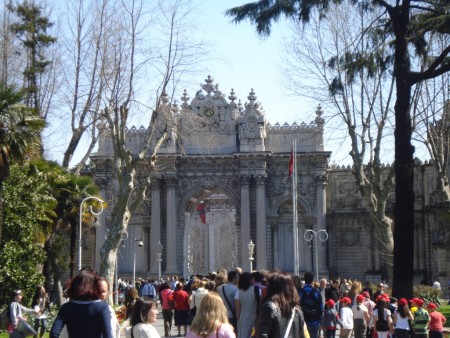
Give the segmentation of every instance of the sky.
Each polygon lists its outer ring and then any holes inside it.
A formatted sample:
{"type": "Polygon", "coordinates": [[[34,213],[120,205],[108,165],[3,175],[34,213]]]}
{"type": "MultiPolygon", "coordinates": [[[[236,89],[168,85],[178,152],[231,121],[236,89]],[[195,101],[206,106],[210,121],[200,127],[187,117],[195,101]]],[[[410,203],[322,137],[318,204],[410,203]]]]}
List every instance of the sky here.
{"type": "MultiPolygon", "coordinates": [[[[252,89],[263,106],[269,123],[273,125],[277,122],[281,124],[287,123],[291,124],[304,122],[308,124],[315,119],[315,111],[320,102],[290,95],[286,89],[283,77],[282,67],[284,48],[283,43],[290,35],[288,24],[287,20],[282,20],[272,25],[272,32],[269,37],[261,38],[248,20],[237,24],[231,23],[231,17],[225,17],[225,10],[247,3],[250,0],[192,0],[195,9],[193,13],[193,20],[198,26],[198,34],[211,44],[211,51],[210,55],[203,64],[204,72],[185,87],[191,99],[209,74],[227,97],[233,87],[236,97],[243,103],[248,101],[247,97],[252,89]]],[[[63,158],[64,144],[68,141],[66,131],[61,126],[57,142],[53,142],[47,154],[51,159],[59,162],[63,158]]],[[[337,147],[325,135],[325,150],[333,151],[332,163],[349,164],[350,160],[347,151],[340,155],[337,147]]],[[[70,165],[73,166],[82,158],[78,151],[70,165]]],[[[176,98],[179,101],[183,93],[181,89],[176,98]]],[[[139,127],[141,123],[137,122],[135,126],[139,127]]],[[[327,119],[326,110],[323,117],[327,119]]],[[[329,111],[328,116],[333,115],[329,111]]]]}
{"type": "Polygon", "coordinates": [[[227,17],[223,14],[227,9],[247,3],[246,0],[213,1],[198,1],[199,14],[205,22],[203,29],[207,39],[215,43],[216,50],[223,60],[212,60],[206,63],[208,73],[220,86],[221,92],[229,94],[232,87],[236,93],[236,96],[243,102],[247,101],[247,97],[252,88],[265,109],[266,116],[271,124],[288,122],[289,123],[304,121],[308,123],[315,118],[314,113],[319,102],[309,102],[302,98],[289,96],[283,84],[283,78],[281,70],[282,56],[284,50],[283,41],[289,34],[287,22],[283,20],[273,25],[271,35],[266,38],[259,37],[255,29],[248,20],[237,24],[231,23],[231,17],[227,17]]]}

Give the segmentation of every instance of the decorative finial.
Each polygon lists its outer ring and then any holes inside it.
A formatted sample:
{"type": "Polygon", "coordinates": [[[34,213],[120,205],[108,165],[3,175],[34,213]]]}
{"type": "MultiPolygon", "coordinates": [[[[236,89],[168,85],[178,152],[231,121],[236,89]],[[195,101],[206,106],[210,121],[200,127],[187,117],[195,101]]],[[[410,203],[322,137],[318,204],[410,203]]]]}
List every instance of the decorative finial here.
{"type": "Polygon", "coordinates": [[[209,74],[206,80],[205,78],[205,80],[206,84],[202,85],[202,88],[206,91],[209,96],[212,91],[213,93],[214,88],[213,84],[212,86],[213,80],[212,78],[209,74]]]}
{"type": "Polygon", "coordinates": [[[165,91],[164,89],[161,95],[161,100],[163,104],[167,104],[168,100],[168,96],[166,92],[165,91]]]}
{"type": "Polygon", "coordinates": [[[317,117],[316,115],[315,121],[317,124],[322,123],[326,122],[325,121],[322,117],[323,113],[321,105],[319,104],[316,110],[316,113],[317,117]]]}
{"type": "Polygon", "coordinates": [[[236,98],[234,90],[232,87],[229,97],[228,95],[228,99],[232,101],[233,103],[234,101],[237,97],[236,98]]]}
{"type": "Polygon", "coordinates": [[[250,94],[249,92],[248,98],[253,104],[254,100],[255,102],[257,98],[254,91],[252,87],[250,94]]]}
{"type": "Polygon", "coordinates": [[[181,99],[183,101],[182,106],[184,108],[188,107],[188,103],[187,103],[190,98],[188,94],[187,95],[187,91],[188,90],[184,89],[183,95],[181,99]]]}

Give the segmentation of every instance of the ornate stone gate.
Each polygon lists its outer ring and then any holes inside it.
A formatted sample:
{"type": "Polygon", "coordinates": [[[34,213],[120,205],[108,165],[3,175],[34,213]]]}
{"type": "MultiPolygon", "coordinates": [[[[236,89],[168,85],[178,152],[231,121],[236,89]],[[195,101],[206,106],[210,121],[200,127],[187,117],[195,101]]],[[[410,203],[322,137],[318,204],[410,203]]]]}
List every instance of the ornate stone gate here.
{"type": "MultiPolygon", "coordinates": [[[[148,210],[148,214],[133,217],[130,232],[146,234],[144,248],[137,253],[137,266],[140,274],[154,274],[158,273],[157,245],[160,240],[164,247],[162,266],[165,274],[180,274],[205,273],[223,267],[241,266],[248,271],[250,266],[247,246],[251,239],[255,244],[254,267],[258,269],[282,268],[292,272],[292,190],[291,183],[287,176],[292,140],[296,138],[299,164],[298,181],[299,230],[313,227],[325,230],[326,170],[330,153],[323,150],[323,125],[322,110],[318,108],[315,121],[309,124],[271,125],[267,122],[263,108],[252,89],[247,97],[248,101],[244,104],[238,101],[233,89],[227,99],[209,76],[191,101],[185,90],[181,106],[170,106],[171,113],[179,128],[173,128],[169,139],[160,149],[157,160],[160,171],[153,177],[151,197],[143,210],[148,210]],[[193,126],[196,119],[200,122],[193,126]]],[[[106,132],[95,157],[97,181],[104,182],[104,196],[114,196],[115,180],[107,166],[113,151],[106,132]]],[[[311,255],[300,233],[301,265],[302,270],[312,269],[311,255]]],[[[143,136],[147,131],[143,128],[132,128],[128,133],[128,143],[137,150],[143,136]]],[[[320,251],[320,269],[326,274],[326,247],[320,251]]],[[[164,130],[167,126],[164,121],[159,121],[159,130],[164,130]]],[[[121,261],[118,268],[129,265],[129,261],[121,261]]],[[[161,109],[168,107],[170,102],[165,100],[161,109]]]]}

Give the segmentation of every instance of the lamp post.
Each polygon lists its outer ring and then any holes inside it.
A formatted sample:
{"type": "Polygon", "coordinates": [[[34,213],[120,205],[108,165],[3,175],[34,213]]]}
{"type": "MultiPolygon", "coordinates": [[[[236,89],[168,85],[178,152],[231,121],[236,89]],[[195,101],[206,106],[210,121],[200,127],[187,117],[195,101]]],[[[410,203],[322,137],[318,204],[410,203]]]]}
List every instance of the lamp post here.
{"type": "Polygon", "coordinates": [[[315,265],[316,281],[319,281],[318,261],[317,240],[318,239],[323,243],[325,243],[328,239],[328,234],[326,230],[321,230],[315,231],[311,229],[309,229],[305,231],[304,236],[305,241],[310,242],[311,242],[314,237],[314,249],[315,251],[314,256],[315,260],[315,265]]]}
{"type": "Polygon", "coordinates": [[[103,205],[104,201],[101,199],[97,197],[91,196],[87,196],[89,197],[84,198],[80,204],[79,215],[79,233],[78,242],[79,246],[78,250],[78,270],[81,270],[82,266],[82,221],[83,205],[86,201],[91,200],[95,200],[100,203],[101,208],[99,212],[95,212],[92,208],[92,206],[89,206],[89,209],[90,213],[96,216],[100,215],[103,211],[104,209],[103,205]]]}
{"type": "Polygon", "coordinates": [[[136,239],[135,237],[134,241],[135,241],[133,249],[134,258],[133,261],[133,273],[132,284],[134,288],[136,287],[135,282],[136,265],[136,242],[138,242],[137,244],[139,247],[143,247],[144,244],[142,239],[136,239]]]}
{"type": "Polygon", "coordinates": [[[159,267],[158,272],[158,280],[161,280],[161,270],[162,256],[163,246],[160,241],[158,241],[157,250],[157,259],[159,267]]]}
{"type": "Polygon", "coordinates": [[[251,239],[248,245],[248,249],[250,265],[250,272],[254,271],[253,270],[253,262],[254,258],[253,257],[254,253],[255,245],[252,241],[251,239]]]}

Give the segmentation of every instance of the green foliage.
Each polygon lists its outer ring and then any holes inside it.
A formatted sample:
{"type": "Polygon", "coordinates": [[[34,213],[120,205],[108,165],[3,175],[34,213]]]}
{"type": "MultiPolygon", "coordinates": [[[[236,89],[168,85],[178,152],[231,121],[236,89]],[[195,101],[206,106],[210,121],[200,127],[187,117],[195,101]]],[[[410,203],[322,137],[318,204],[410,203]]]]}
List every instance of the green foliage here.
{"type": "Polygon", "coordinates": [[[450,305],[444,305],[437,309],[440,312],[445,316],[447,320],[444,326],[446,327],[450,327],[450,305]]]}
{"type": "Polygon", "coordinates": [[[12,166],[9,178],[5,181],[2,189],[4,206],[3,211],[4,218],[2,243],[0,247],[0,303],[9,302],[12,290],[17,289],[23,290],[24,296],[23,303],[29,305],[35,287],[43,282],[43,277],[41,271],[45,258],[42,241],[40,241],[41,225],[52,223],[53,209],[56,205],[56,200],[49,195],[46,183],[28,174],[29,166],[12,166]]]}
{"type": "Polygon", "coordinates": [[[441,301],[442,291],[435,289],[430,286],[424,285],[418,285],[414,287],[414,297],[418,297],[423,299],[424,300],[426,304],[431,302],[436,304],[440,307],[441,301]]]}
{"type": "Polygon", "coordinates": [[[47,31],[53,25],[46,16],[43,15],[43,8],[32,2],[24,1],[16,6],[10,5],[7,8],[16,14],[18,21],[12,24],[10,27],[12,31],[17,37],[21,39],[23,45],[27,50],[28,60],[27,65],[23,73],[27,81],[26,90],[28,94],[27,105],[39,110],[39,87],[38,80],[39,76],[43,74],[51,63],[45,56],[45,48],[56,42],[56,38],[48,34],[47,31]]]}

